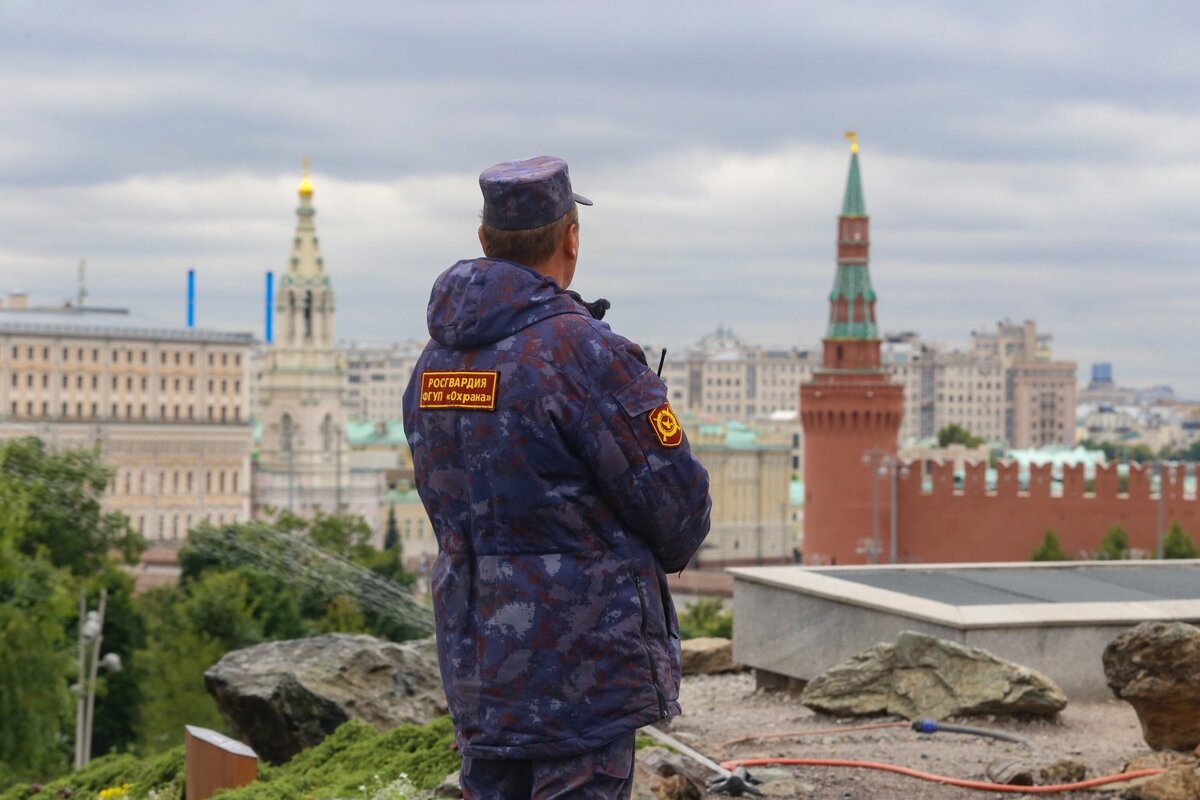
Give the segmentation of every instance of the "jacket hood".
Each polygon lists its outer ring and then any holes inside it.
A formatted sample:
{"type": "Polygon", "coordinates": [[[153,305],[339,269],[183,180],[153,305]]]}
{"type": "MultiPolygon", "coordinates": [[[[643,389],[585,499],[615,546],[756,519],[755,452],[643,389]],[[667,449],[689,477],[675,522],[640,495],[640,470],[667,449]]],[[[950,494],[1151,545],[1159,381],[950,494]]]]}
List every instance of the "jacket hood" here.
{"type": "Polygon", "coordinates": [[[480,258],[458,262],[440,275],[434,284],[427,310],[429,335],[440,344],[456,349],[466,349],[491,344],[549,317],[570,313],[587,314],[562,288],[552,280],[523,265],[501,259],[480,258]]]}

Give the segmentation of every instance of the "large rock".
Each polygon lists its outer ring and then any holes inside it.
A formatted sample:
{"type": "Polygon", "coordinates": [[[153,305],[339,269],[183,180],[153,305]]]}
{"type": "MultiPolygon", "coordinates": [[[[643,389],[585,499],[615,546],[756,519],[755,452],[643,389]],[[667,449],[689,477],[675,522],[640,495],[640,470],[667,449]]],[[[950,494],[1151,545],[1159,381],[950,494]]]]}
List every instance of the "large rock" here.
{"type": "Polygon", "coordinates": [[[229,653],[205,673],[205,685],[237,737],[248,743],[266,762],[281,764],[303,749],[315,745],[349,719],[361,720],[385,731],[405,723],[424,723],[448,712],[439,676],[435,646],[432,639],[398,644],[368,636],[335,633],[301,640],[272,642],[229,653]]]}
{"type": "Polygon", "coordinates": [[[1107,646],[1102,657],[1108,685],[1118,697],[1130,703],[1138,715],[1146,743],[1155,750],[1192,750],[1200,744],[1200,628],[1182,623],[1149,622],[1143,623],[1120,635],[1107,646]]]}
{"type": "Polygon", "coordinates": [[[978,714],[1054,715],[1067,706],[1067,697],[1049,678],[1029,668],[999,658],[986,651],[907,630],[899,635],[895,644],[881,643],[826,671],[807,685],[800,701],[814,710],[840,716],[886,714],[904,717],[942,719],[950,716],[978,714]]]}
{"type": "Polygon", "coordinates": [[[686,675],[723,673],[742,669],[732,658],[732,644],[729,639],[714,637],[699,637],[681,641],[682,673],[686,675]]]}

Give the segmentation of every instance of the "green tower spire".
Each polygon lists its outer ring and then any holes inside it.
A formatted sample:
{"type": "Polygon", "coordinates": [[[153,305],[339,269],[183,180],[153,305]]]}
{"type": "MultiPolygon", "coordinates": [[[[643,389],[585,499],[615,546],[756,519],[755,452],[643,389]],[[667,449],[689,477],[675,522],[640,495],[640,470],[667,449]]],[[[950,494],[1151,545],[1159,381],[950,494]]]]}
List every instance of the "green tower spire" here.
{"type": "Polygon", "coordinates": [[[837,271],[834,286],[829,298],[831,306],[826,338],[832,340],[877,340],[879,336],[874,309],[876,295],[872,288],[868,264],[869,242],[869,219],[866,213],[859,164],[857,135],[852,131],[845,134],[851,145],[851,159],[843,205],[839,220],[837,271]]]}
{"type": "Polygon", "coordinates": [[[852,132],[847,132],[847,138],[851,140],[851,158],[849,171],[841,214],[844,217],[867,217],[861,181],[858,156],[858,146],[857,135],[852,132]]]}

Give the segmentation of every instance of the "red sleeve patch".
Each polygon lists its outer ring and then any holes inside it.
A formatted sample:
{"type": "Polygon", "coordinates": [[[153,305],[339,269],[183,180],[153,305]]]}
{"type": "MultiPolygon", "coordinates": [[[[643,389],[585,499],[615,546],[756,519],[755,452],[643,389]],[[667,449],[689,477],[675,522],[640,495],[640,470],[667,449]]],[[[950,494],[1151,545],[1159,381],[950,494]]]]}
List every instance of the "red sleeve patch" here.
{"type": "Polygon", "coordinates": [[[650,411],[648,418],[655,435],[660,444],[665,447],[677,447],[683,442],[683,431],[668,402],[650,411]]]}
{"type": "Polygon", "coordinates": [[[423,409],[442,409],[451,408],[493,411],[495,407],[497,393],[498,371],[426,371],[421,373],[421,389],[419,406],[423,409]]]}

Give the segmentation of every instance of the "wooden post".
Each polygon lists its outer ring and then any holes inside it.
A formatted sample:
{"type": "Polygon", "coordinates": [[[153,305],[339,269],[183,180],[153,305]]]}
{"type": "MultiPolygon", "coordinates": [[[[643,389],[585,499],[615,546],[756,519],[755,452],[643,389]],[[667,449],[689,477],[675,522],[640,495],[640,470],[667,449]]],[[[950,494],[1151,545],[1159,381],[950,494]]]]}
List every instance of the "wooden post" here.
{"type": "Polygon", "coordinates": [[[257,775],[258,757],[252,749],[244,744],[214,731],[194,726],[185,726],[185,800],[205,800],[223,789],[245,786],[255,780],[257,775]]]}

